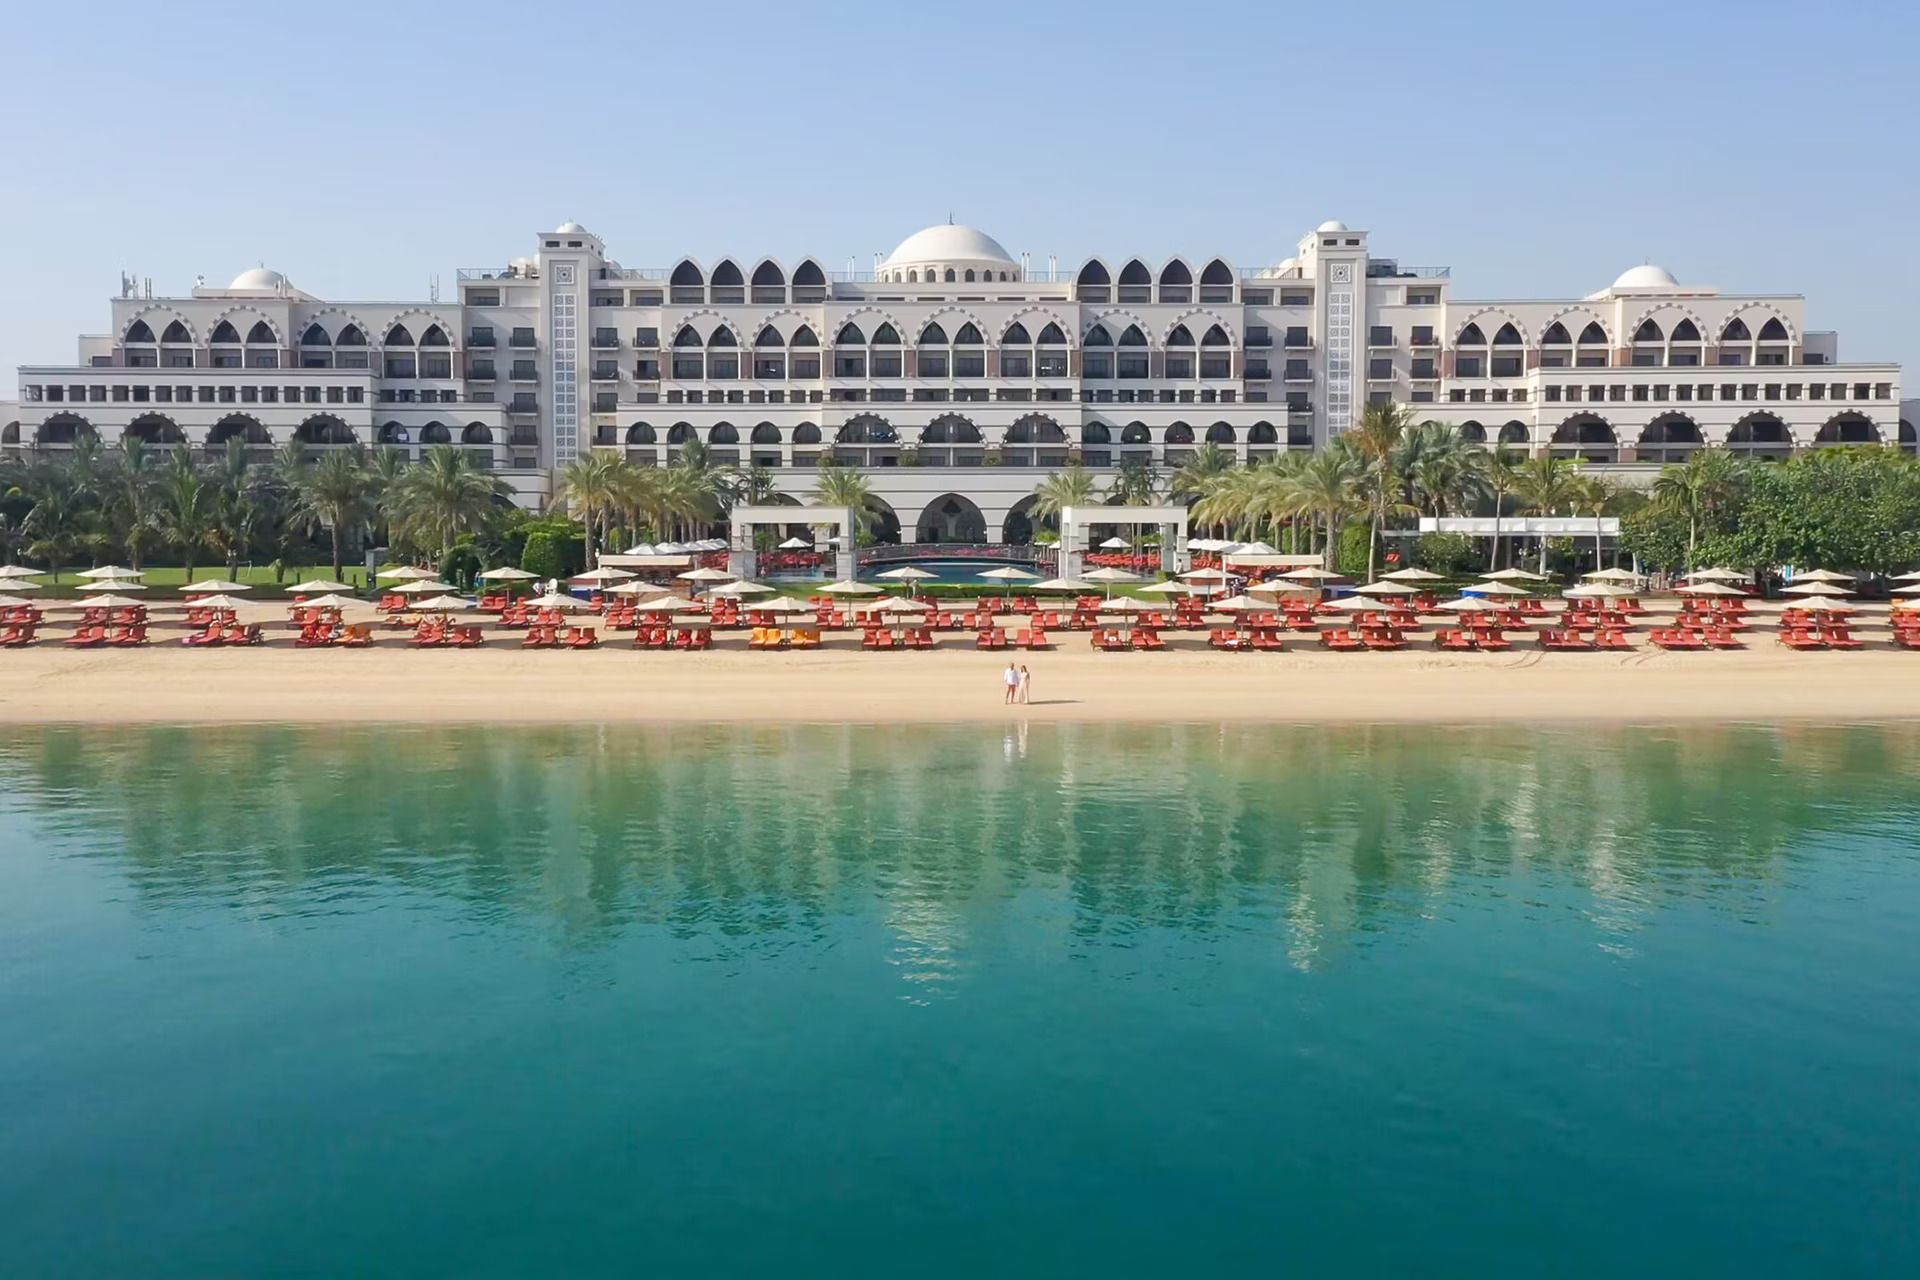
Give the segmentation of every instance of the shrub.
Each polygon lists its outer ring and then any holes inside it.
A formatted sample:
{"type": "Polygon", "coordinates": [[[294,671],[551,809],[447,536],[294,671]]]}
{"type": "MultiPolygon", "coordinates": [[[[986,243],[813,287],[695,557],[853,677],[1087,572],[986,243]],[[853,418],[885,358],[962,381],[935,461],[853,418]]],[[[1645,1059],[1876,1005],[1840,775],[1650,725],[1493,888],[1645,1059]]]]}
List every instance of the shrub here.
{"type": "Polygon", "coordinates": [[[1451,577],[1463,576],[1480,568],[1481,559],[1474,542],[1468,535],[1456,533],[1430,533],[1420,537],[1414,545],[1412,558],[1415,566],[1451,577]]]}
{"type": "Polygon", "coordinates": [[[1367,572],[1370,535],[1370,529],[1366,522],[1357,520],[1347,524],[1341,529],[1337,545],[1334,568],[1336,572],[1355,579],[1364,579],[1367,572]]]}
{"type": "Polygon", "coordinates": [[[527,536],[518,566],[542,579],[567,577],[567,568],[564,556],[551,534],[543,530],[536,530],[527,536]]]}
{"type": "Polygon", "coordinates": [[[442,580],[465,589],[471,589],[475,575],[483,568],[478,549],[469,541],[455,545],[438,568],[442,580]]]}

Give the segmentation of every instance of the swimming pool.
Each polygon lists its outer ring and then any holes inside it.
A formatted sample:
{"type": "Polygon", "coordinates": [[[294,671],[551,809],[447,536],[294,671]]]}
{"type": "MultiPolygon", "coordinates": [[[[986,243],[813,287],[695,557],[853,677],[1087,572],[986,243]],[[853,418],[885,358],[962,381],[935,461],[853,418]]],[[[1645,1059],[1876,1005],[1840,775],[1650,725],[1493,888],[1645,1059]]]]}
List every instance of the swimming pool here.
{"type": "Polygon", "coordinates": [[[940,557],[936,558],[886,561],[862,567],[858,575],[861,580],[885,582],[879,575],[908,565],[935,576],[920,581],[931,583],[956,584],[982,584],[981,574],[993,569],[1011,567],[1044,577],[1051,576],[1051,570],[1042,568],[1035,560],[1014,560],[979,557],[940,557]]]}

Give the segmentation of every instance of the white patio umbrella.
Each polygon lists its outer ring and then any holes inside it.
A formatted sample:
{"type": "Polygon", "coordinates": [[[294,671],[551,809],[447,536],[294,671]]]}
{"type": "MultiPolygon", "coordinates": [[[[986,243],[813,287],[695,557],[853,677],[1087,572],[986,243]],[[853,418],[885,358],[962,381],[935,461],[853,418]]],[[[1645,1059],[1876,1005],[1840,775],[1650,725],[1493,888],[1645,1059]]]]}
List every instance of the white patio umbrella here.
{"type": "Polygon", "coordinates": [[[1181,579],[1191,582],[1222,582],[1227,580],[1232,576],[1223,570],[1211,568],[1203,568],[1188,571],[1179,575],[1181,579]]]}
{"type": "Polygon", "coordinates": [[[289,608],[334,608],[343,609],[352,606],[370,603],[354,597],[335,594],[324,594],[294,605],[289,608]]]}
{"type": "Polygon", "coordinates": [[[1122,597],[1117,599],[1111,599],[1105,602],[1102,607],[1106,612],[1142,613],[1156,610],[1156,605],[1130,597],[1122,597]]]}
{"type": "MultiPolygon", "coordinates": [[[[1911,595],[1920,595],[1920,580],[1909,585],[1893,589],[1891,594],[1904,596],[1911,595]]],[[[10,584],[6,584],[6,589],[16,589],[10,584]]]]}
{"type": "Polygon", "coordinates": [[[136,579],[143,576],[143,572],[115,565],[105,565],[78,573],[77,577],[88,579],[110,581],[136,579]]]}
{"type": "Polygon", "coordinates": [[[401,582],[419,580],[433,580],[436,576],[433,572],[411,566],[400,566],[395,568],[378,572],[375,578],[401,582]]]}
{"type": "Polygon", "coordinates": [[[408,580],[391,589],[394,593],[406,595],[425,595],[452,592],[456,589],[450,584],[430,579],[408,580]]]}
{"type": "Polygon", "coordinates": [[[775,588],[750,581],[741,580],[726,583],[710,589],[706,595],[727,598],[737,598],[749,595],[774,593],[775,588]]]}
{"type": "Polygon", "coordinates": [[[980,573],[978,577],[985,580],[1012,582],[1027,582],[1039,580],[1039,575],[1011,566],[1005,566],[980,573]]]}
{"type": "Polygon", "coordinates": [[[637,611],[670,613],[696,610],[700,607],[695,601],[668,595],[640,603],[635,606],[637,611]]]}
{"type": "Polygon", "coordinates": [[[1272,609],[1271,602],[1259,601],[1243,594],[1229,597],[1219,600],[1209,602],[1208,609],[1225,612],[1239,612],[1272,609]]]}
{"type": "Polygon", "coordinates": [[[811,549],[813,544],[804,539],[796,537],[791,537],[778,544],[778,550],[792,550],[811,549]]]}
{"type": "MultiPolygon", "coordinates": [[[[1899,575],[1895,575],[1892,580],[1904,582],[1920,582],[1920,570],[1914,570],[1899,575]]],[[[6,569],[0,568],[0,573],[5,573],[6,569]]]]}
{"type": "Polygon", "coordinates": [[[891,615],[908,614],[923,615],[926,611],[924,606],[896,597],[890,597],[871,607],[871,612],[891,615]]]}
{"type": "Polygon", "coordinates": [[[75,607],[131,608],[144,606],[145,601],[136,598],[117,594],[106,593],[87,597],[81,602],[75,602],[75,607]]]}
{"type": "Polygon", "coordinates": [[[1109,567],[1103,567],[1085,573],[1083,577],[1088,581],[1107,583],[1138,582],[1143,580],[1143,576],[1126,570],[1109,567]]]}
{"type": "Polygon", "coordinates": [[[526,601],[529,606],[544,609],[576,609],[585,608],[587,602],[572,596],[558,593],[547,593],[526,601]]]}
{"type": "Polygon", "coordinates": [[[1821,583],[1851,583],[1856,580],[1854,575],[1823,569],[1816,569],[1798,573],[1794,575],[1794,583],[1816,582],[1821,583]]]}
{"type": "Polygon", "coordinates": [[[1833,588],[1824,580],[1797,582],[1782,589],[1782,594],[1801,596],[1817,596],[1829,594],[1833,588]]]}
{"type": "Polygon", "coordinates": [[[1347,596],[1331,602],[1331,607],[1346,611],[1378,610],[1382,607],[1380,601],[1364,596],[1347,596]]]}
{"type": "Polygon", "coordinates": [[[1637,593],[1638,588],[1629,584],[1606,582],[1579,583],[1566,589],[1562,595],[1567,598],[1618,598],[1631,596],[1637,593]]]}
{"type": "Polygon", "coordinates": [[[0,579],[0,589],[9,592],[23,592],[40,591],[46,589],[44,585],[21,578],[0,579]]]}
{"type": "Polygon", "coordinates": [[[1382,581],[1401,582],[1426,582],[1442,580],[1443,576],[1417,567],[1411,567],[1380,575],[1382,581]]]}
{"type": "Polygon", "coordinates": [[[0,595],[0,608],[12,608],[31,607],[34,603],[22,597],[12,595],[0,595]]]}
{"type": "Polygon", "coordinates": [[[1462,597],[1437,603],[1436,608],[1456,612],[1483,612],[1499,606],[1489,603],[1485,598],[1473,597],[1462,597]]]}
{"type": "Polygon", "coordinates": [[[1818,612],[1844,613],[1857,612],[1857,606],[1837,597],[1817,595],[1794,600],[1792,607],[1801,608],[1818,612]]]}
{"type": "Polygon", "coordinates": [[[1172,595],[1184,595],[1205,594],[1204,588],[1176,581],[1160,581],[1139,588],[1139,594],[1172,595]]]}
{"type": "Polygon", "coordinates": [[[1638,581],[1640,576],[1627,569],[1614,567],[1582,574],[1583,579],[1594,581],[1606,581],[1633,582],[1638,581]]]}
{"type": "Polygon", "coordinates": [[[620,583],[608,589],[609,594],[629,596],[655,596],[667,593],[668,589],[658,584],[641,581],[630,581],[620,583]]]}
{"type": "Polygon", "coordinates": [[[1286,570],[1278,576],[1285,578],[1306,581],[1321,581],[1342,579],[1345,575],[1314,566],[1286,570]]]}
{"type": "MultiPolygon", "coordinates": [[[[1678,593],[1696,596],[1727,597],[1744,598],[1748,593],[1714,579],[1694,584],[1690,584],[1675,588],[1678,593]]],[[[1818,592],[1820,588],[1814,587],[1814,592],[1818,592]]]]}
{"type": "Polygon", "coordinates": [[[1128,549],[1131,544],[1126,540],[1115,536],[1105,540],[1099,544],[1101,549],[1112,550],[1128,549]]]}
{"type": "Polygon", "coordinates": [[[749,612],[758,613],[787,614],[814,613],[814,607],[808,603],[788,597],[777,596],[772,599],[764,601],[758,601],[746,606],[749,612]]]}
{"type": "Polygon", "coordinates": [[[573,576],[568,581],[595,583],[608,583],[629,580],[637,576],[634,572],[618,568],[602,566],[573,576]]]}
{"type": "Polygon", "coordinates": [[[509,582],[530,581],[536,579],[538,575],[512,566],[503,566],[487,570],[476,575],[476,580],[488,582],[509,582]]]}
{"type": "Polygon", "coordinates": [[[1269,555],[1278,554],[1277,549],[1264,541],[1258,540],[1239,546],[1233,554],[1256,555],[1269,555]]]}
{"type": "Polygon", "coordinates": [[[411,607],[424,612],[441,612],[470,609],[474,606],[468,601],[460,597],[451,595],[440,595],[412,603],[411,607]]]}
{"type": "Polygon", "coordinates": [[[1481,582],[1464,589],[1485,596],[1520,597],[1528,596],[1530,593],[1507,582],[1481,582]]]}
{"type": "Polygon", "coordinates": [[[702,567],[677,574],[676,579],[694,582],[708,582],[727,581],[736,576],[726,571],[707,567],[702,567]]]}
{"type": "Polygon", "coordinates": [[[320,579],[313,579],[294,584],[288,589],[292,594],[306,595],[320,593],[351,592],[355,589],[350,584],[320,579]]]}
{"type": "Polygon", "coordinates": [[[1544,575],[1516,567],[1479,575],[1482,580],[1489,581],[1545,581],[1544,575]]]}
{"type": "Polygon", "coordinates": [[[854,580],[843,580],[822,586],[817,589],[820,593],[838,596],[867,596],[883,594],[883,589],[875,585],[854,580]]]}
{"type": "Polygon", "coordinates": [[[188,584],[179,589],[184,593],[205,594],[226,593],[240,591],[249,591],[254,588],[247,584],[220,579],[206,579],[199,582],[188,584]]]}
{"type": "Polygon", "coordinates": [[[1748,575],[1729,569],[1718,567],[1711,567],[1682,575],[1682,580],[1692,582],[1708,581],[1731,582],[1744,581],[1748,575]]]}
{"type": "Polygon", "coordinates": [[[36,577],[42,575],[44,571],[33,569],[29,567],[15,564],[0,565],[0,578],[36,577]]]}
{"type": "Polygon", "coordinates": [[[132,581],[120,580],[106,580],[76,584],[76,590],[84,592],[94,592],[120,590],[125,591],[145,591],[149,589],[146,584],[132,581]]]}
{"type": "Polygon", "coordinates": [[[1375,596],[1406,596],[1417,594],[1417,589],[1404,583],[1381,580],[1357,586],[1352,590],[1357,594],[1375,596]]]}
{"type": "Polygon", "coordinates": [[[882,572],[875,576],[881,580],[912,582],[936,578],[938,575],[909,565],[882,572]]]}
{"type": "Polygon", "coordinates": [[[1036,592],[1082,593],[1095,592],[1099,590],[1099,584],[1078,579],[1054,578],[1034,583],[1030,589],[1036,592]]]}
{"type": "Polygon", "coordinates": [[[1321,589],[1310,582],[1299,582],[1282,579],[1277,579],[1250,584],[1247,589],[1248,594],[1315,594],[1321,589]]]}
{"type": "Polygon", "coordinates": [[[247,602],[235,596],[223,593],[209,595],[202,599],[194,602],[194,608],[207,608],[221,610],[237,610],[247,602]]]}

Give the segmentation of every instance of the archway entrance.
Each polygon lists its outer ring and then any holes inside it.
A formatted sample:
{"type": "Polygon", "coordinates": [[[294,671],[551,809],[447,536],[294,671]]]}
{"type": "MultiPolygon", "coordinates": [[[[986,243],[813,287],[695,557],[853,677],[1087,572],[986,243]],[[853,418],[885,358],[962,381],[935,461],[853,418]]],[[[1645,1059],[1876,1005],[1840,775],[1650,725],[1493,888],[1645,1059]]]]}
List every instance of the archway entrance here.
{"type": "Polygon", "coordinates": [[[976,504],[961,495],[949,493],[935,498],[921,512],[916,522],[915,541],[919,543],[982,544],[987,543],[986,524],[983,514],[976,504]]]}

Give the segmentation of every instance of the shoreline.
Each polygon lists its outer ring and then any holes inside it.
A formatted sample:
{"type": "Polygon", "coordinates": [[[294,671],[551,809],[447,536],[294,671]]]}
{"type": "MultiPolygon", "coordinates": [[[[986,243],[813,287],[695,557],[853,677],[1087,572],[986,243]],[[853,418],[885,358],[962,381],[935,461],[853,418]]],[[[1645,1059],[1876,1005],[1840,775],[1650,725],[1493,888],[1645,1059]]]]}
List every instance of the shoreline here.
{"type": "Polygon", "coordinates": [[[368,650],[297,650],[282,642],[251,650],[191,650],[164,644],[137,650],[67,650],[53,644],[0,653],[0,725],[519,724],[910,724],[1077,722],[1336,724],[1532,724],[1881,723],[1920,719],[1920,653],[1877,645],[1856,653],[1794,653],[1759,632],[1746,650],[1698,653],[1551,653],[1519,648],[1504,654],[1447,654],[1420,647],[1396,653],[1337,654],[1297,644],[1284,653],[1215,654],[1194,638],[1156,655],[1093,652],[1080,635],[1062,635],[1063,649],[1036,653],[960,649],[876,654],[830,647],[814,652],[524,652],[500,643],[475,651],[409,650],[395,642],[368,650]],[[999,677],[1009,658],[1033,669],[1035,702],[1004,705],[999,677]]]}

